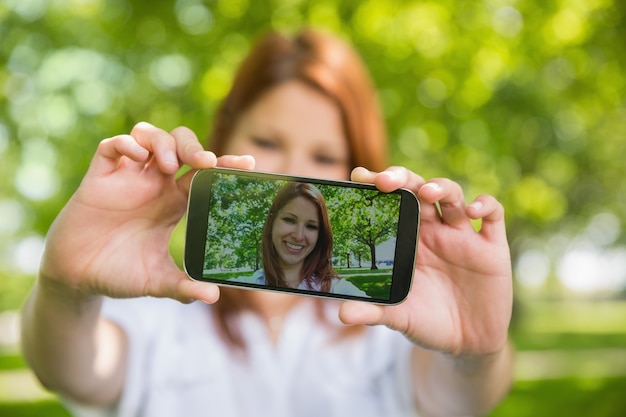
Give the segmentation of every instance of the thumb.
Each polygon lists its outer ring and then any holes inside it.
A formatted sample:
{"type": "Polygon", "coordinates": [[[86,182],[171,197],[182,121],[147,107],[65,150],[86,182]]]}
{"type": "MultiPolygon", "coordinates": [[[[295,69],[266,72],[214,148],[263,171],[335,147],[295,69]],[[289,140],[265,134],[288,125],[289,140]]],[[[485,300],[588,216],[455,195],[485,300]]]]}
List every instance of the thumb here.
{"type": "Polygon", "coordinates": [[[179,282],[178,289],[178,293],[182,299],[181,301],[184,302],[196,300],[204,302],[208,304],[212,304],[218,301],[220,295],[220,291],[217,285],[205,282],[194,281],[186,277],[179,282]]]}
{"type": "Polygon", "coordinates": [[[191,279],[179,269],[176,268],[164,276],[159,280],[157,280],[158,284],[152,288],[149,295],[157,297],[165,297],[175,299],[181,302],[186,303],[196,300],[202,301],[209,304],[215,303],[219,298],[220,292],[218,286],[211,283],[196,281],[191,279]]]}
{"type": "Polygon", "coordinates": [[[377,305],[363,302],[353,301],[345,301],[340,307],[339,314],[339,318],[344,324],[351,325],[374,325],[383,324],[384,312],[384,307],[377,305]]]}

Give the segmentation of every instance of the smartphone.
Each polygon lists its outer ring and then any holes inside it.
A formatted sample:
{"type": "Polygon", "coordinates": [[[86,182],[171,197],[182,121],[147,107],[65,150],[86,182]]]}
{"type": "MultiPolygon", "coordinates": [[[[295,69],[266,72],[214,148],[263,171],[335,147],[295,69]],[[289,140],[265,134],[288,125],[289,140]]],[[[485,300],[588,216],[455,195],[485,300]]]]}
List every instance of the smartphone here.
{"type": "Polygon", "coordinates": [[[416,196],[409,190],[401,189],[388,193],[381,192],[372,184],[322,179],[224,168],[199,170],[193,177],[190,188],[185,242],[184,265],[186,273],[191,279],[242,288],[275,291],[345,300],[358,300],[390,305],[399,303],[407,297],[412,283],[419,231],[420,207],[416,196]]]}

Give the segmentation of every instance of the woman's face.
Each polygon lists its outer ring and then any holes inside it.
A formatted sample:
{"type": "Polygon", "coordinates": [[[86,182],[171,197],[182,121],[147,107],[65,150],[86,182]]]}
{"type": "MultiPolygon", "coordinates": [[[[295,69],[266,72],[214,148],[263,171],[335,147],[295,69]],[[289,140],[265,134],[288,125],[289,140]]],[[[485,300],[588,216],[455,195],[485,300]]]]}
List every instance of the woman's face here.
{"type": "Polygon", "coordinates": [[[279,257],[279,263],[283,268],[287,268],[296,266],[300,267],[303,263],[305,258],[313,251],[317,242],[319,234],[320,224],[317,207],[314,203],[304,197],[300,196],[291,200],[277,212],[272,226],[271,237],[273,245],[279,257]]]}
{"type": "Polygon", "coordinates": [[[350,164],[349,144],[345,136],[340,110],[333,101],[319,92],[299,81],[288,81],[266,92],[240,117],[226,148],[226,154],[253,155],[256,161],[255,170],[283,173],[294,175],[319,177],[344,180],[349,178],[350,164]]]}

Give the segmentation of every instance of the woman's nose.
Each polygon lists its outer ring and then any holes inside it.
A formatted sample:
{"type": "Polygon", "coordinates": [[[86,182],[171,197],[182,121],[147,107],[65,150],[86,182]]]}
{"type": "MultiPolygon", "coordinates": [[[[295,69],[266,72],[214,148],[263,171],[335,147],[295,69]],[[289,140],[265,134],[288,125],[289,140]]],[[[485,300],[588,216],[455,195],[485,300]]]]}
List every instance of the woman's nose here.
{"type": "Polygon", "coordinates": [[[314,176],[319,173],[314,172],[311,168],[310,163],[306,156],[301,154],[297,152],[286,152],[285,156],[281,162],[281,172],[285,174],[297,176],[314,176]]]}
{"type": "Polygon", "coordinates": [[[302,240],[304,237],[304,226],[302,225],[296,225],[292,233],[293,237],[298,240],[302,240]]]}

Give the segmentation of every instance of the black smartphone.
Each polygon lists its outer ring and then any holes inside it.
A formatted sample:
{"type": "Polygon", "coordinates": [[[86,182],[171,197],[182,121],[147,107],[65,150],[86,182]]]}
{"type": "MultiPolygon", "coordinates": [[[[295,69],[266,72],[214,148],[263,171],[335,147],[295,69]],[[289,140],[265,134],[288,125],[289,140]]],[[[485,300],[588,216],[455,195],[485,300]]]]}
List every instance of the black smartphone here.
{"type": "Polygon", "coordinates": [[[401,189],[388,193],[381,192],[372,184],[329,180],[223,168],[197,171],[190,185],[184,260],[186,272],[191,279],[224,285],[338,299],[359,300],[382,304],[398,304],[407,297],[412,283],[418,238],[420,207],[416,196],[409,190],[401,189]]]}

